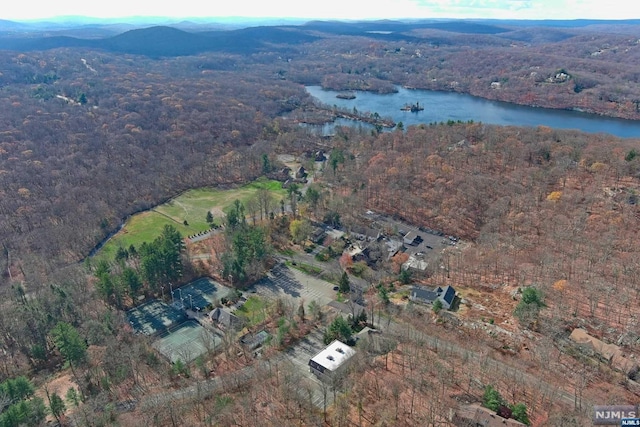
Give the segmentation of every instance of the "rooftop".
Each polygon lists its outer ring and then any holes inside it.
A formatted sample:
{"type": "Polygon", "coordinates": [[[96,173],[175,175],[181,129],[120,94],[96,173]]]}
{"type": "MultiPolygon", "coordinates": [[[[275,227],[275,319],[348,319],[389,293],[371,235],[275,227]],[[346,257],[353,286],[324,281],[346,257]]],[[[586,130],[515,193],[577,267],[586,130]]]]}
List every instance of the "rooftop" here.
{"type": "Polygon", "coordinates": [[[424,260],[419,259],[414,256],[410,256],[406,262],[402,264],[402,268],[405,270],[410,268],[413,269],[421,271],[425,271],[428,267],[428,263],[424,260]]]}
{"type": "Polygon", "coordinates": [[[356,353],[351,347],[337,340],[335,340],[310,360],[322,366],[327,370],[334,371],[349,359],[356,353]]]}
{"type": "Polygon", "coordinates": [[[351,302],[347,304],[333,300],[326,305],[333,308],[334,308],[343,313],[350,315],[359,316],[365,309],[365,307],[359,304],[351,302]]]}
{"type": "Polygon", "coordinates": [[[248,333],[242,336],[240,340],[241,343],[252,350],[257,348],[261,345],[266,341],[267,341],[270,336],[266,331],[263,330],[259,332],[254,334],[248,333]]]}
{"type": "Polygon", "coordinates": [[[492,411],[477,404],[470,404],[463,407],[456,411],[457,418],[465,424],[457,423],[455,425],[475,425],[487,427],[512,427],[525,426],[525,424],[521,423],[514,419],[506,419],[499,416],[492,411]]]}
{"type": "Polygon", "coordinates": [[[438,296],[437,292],[421,287],[414,286],[411,291],[411,297],[421,299],[427,301],[434,301],[438,296]]]}
{"type": "Polygon", "coordinates": [[[439,287],[436,290],[436,291],[440,297],[441,296],[447,303],[452,304],[454,300],[455,296],[455,291],[453,287],[448,285],[443,288],[439,287]]]}
{"type": "Polygon", "coordinates": [[[404,237],[404,239],[408,240],[413,241],[418,237],[418,234],[414,231],[409,231],[404,237]]]}

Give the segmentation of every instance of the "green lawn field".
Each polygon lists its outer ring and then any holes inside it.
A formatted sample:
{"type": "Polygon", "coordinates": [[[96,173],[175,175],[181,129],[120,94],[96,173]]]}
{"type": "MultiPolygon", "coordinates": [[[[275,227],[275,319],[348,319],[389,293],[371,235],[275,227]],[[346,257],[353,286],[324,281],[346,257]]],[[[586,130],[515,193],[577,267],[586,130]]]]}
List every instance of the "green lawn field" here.
{"type": "Polygon", "coordinates": [[[266,318],[269,305],[266,300],[255,295],[251,295],[243,305],[234,313],[245,320],[246,326],[251,327],[255,326],[263,322],[266,318]]]}
{"type": "Polygon", "coordinates": [[[171,200],[150,210],[133,216],[128,220],[123,229],[110,239],[99,252],[96,256],[109,258],[114,256],[119,247],[127,248],[132,244],[137,247],[145,241],[149,242],[159,236],[164,226],[168,224],[172,225],[185,237],[211,228],[206,221],[207,212],[211,211],[214,217],[214,224],[222,224],[224,212],[236,199],[246,203],[261,188],[265,188],[270,191],[275,202],[286,196],[286,192],[278,181],[260,179],[244,186],[229,190],[221,190],[213,188],[202,188],[190,190],[171,200]]]}

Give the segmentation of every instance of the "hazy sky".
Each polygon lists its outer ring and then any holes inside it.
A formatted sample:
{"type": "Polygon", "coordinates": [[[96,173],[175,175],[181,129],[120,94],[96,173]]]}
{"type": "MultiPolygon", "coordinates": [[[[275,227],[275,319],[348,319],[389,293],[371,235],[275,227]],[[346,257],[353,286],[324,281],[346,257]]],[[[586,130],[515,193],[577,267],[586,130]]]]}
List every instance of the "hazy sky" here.
{"type": "Polygon", "coordinates": [[[568,19],[586,18],[599,19],[625,19],[640,18],[640,3],[636,0],[623,1],[603,0],[316,0],[155,0],[52,0],[18,1],[5,0],[0,13],[0,18],[17,20],[36,19],[70,15],[111,18],[115,17],[148,16],[185,18],[190,17],[280,17],[324,19],[435,18],[471,18],[568,19]]]}

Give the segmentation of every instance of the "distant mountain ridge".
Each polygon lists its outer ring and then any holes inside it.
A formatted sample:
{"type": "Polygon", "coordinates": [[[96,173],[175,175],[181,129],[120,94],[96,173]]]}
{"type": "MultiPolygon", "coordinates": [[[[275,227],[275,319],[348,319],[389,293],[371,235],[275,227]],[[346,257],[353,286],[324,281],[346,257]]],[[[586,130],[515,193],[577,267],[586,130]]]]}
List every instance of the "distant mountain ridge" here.
{"type": "Polygon", "coordinates": [[[154,26],[154,27],[130,30],[115,36],[99,39],[87,39],[65,36],[41,37],[11,36],[7,35],[0,37],[0,49],[22,51],[44,50],[65,47],[76,47],[102,49],[113,52],[139,54],[154,57],[165,57],[192,55],[208,51],[220,51],[243,54],[255,52],[271,43],[290,45],[313,41],[319,38],[308,34],[295,27],[280,28],[276,27],[257,27],[228,31],[212,31],[197,33],[189,32],[167,26],[154,26]]]}
{"type": "Polygon", "coordinates": [[[155,26],[130,30],[114,36],[96,38],[96,35],[113,28],[114,23],[101,29],[92,24],[65,30],[59,27],[50,36],[51,30],[46,35],[14,33],[7,33],[6,28],[11,27],[9,23],[5,26],[5,35],[0,37],[0,49],[22,51],[42,50],[67,47],[95,48],[115,52],[146,55],[152,57],[164,57],[191,55],[209,51],[219,51],[243,54],[251,53],[278,45],[293,45],[312,42],[322,37],[322,34],[339,35],[356,35],[391,40],[418,41],[416,37],[406,34],[414,29],[431,28],[464,33],[495,34],[510,31],[495,25],[487,25],[464,21],[442,22],[421,21],[411,22],[385,20],[360,22],[314,21],[302,25],[274,26],[261,26],[230,30],[222,30],[195,32],[187,31],[170,26],[155,26]],[[90,38],[78,37],[83,31],[94,36],[90,38]]]}
{"type": "MultiPolygon", "coordinates": [[[[209,51],[215,51],[242,54],[249,54],[264,50],[273,50],[278,48],[312,42],[324,37],[337,35],[358,36],[391,41],[417,42],[424,41],[415,30],[434,30],[460,34],[495,35],[506,39],[530,42],[555,41],[572,36],[563,30],[575,27],[602,24],[635,24],[640,20],[612,21],[578,20],[574,21],[454,20],[417,20],[413,21],[389,20],[365,21],[310,21],[300,25],[258,26],[235,29],[220,29],[224,24],[214,25],[213,21],[181,21],[170,24],[131,29],[132,24],[110,20],[100,23],[96,20],[90,20],[80,24],[64,26],[64,22],[21,23],[0,19],[0,50],[24,51],[45,50],[57,48],[90,48],[122,53],[138,54],[153,57],[167,57],[193,55],[209,51]],[[557,27],[543,36],[534,30],[540,28],[557,27]]],[[[69,22],[81,22],[80,18],[75,18],[69,22]]]]}

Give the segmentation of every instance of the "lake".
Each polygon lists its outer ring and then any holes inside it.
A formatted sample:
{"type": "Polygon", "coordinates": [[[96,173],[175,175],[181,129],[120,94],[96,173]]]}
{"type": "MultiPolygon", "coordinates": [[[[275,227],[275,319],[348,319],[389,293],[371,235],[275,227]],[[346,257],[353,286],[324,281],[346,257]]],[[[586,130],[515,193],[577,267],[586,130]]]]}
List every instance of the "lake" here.
{"type": "MultiPolygon", "coordinates": [[[[390,117],[397,123],[402,122],[404,126],[461,120],[466,122],[470,120],[489,124],[523,126],[547,126],[552,128],[575,129],[591,133],[606,133],[621,137],[640,137],[640,122],[606,117],[578,112],[530,107],[489,100],[459,93],[408,89],[397,86],[398,92],[391,94],[380,94],[359,91],[355,92],[356,98],[351,100],[335,98],[339,92],[323,90],[320,86],[306,86],[307,92],[324,104],[352,109],[355,107],[360,112],[378,113],[381,117],[390,117]],[[424,107],[424,111],[412,112],[400,110],[404,105],[417,103],[424,107]]],[[[322,132],[329,133],[337,125],[355,125],[353,121],[341,119],[334,123],[322,127],[322,132]]]]}

